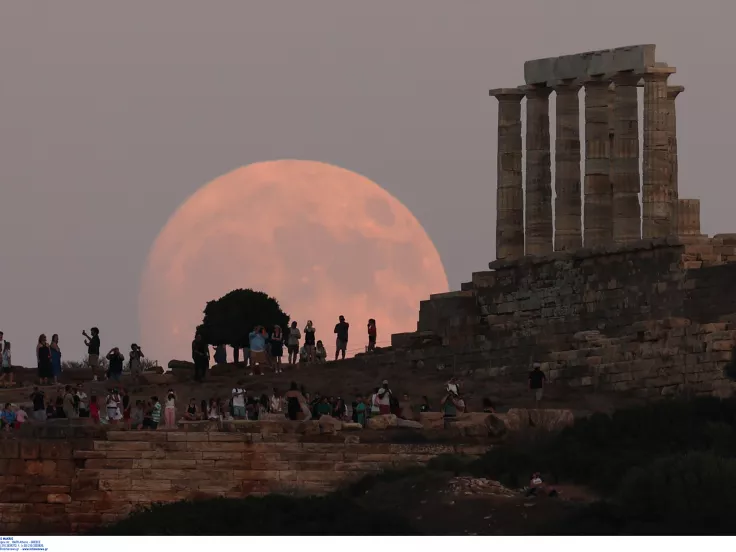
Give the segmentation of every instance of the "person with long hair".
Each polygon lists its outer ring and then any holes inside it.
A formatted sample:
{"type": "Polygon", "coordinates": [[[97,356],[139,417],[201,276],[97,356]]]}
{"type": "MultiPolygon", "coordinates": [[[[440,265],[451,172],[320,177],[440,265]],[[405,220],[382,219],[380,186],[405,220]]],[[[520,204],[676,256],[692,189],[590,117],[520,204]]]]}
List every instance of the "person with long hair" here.
{"type": "Polygon", "coordinates": [[[40,385],[47,385],[52,375],[51,355],[51,351],[45,334],[40,334],[36,348],[37,363],[39,382],[40,385]]]}
{"type": "Polygon", "coordinates": [[[315,337],[316,329],[313,324],[312,320],[308,320],[306,325],[304,328],[304,345],[307,355],[307,362],[311,363],[315,362],[315,348],[316,344],[315,337]]]}
{"type": "Polygon", "coordinates": [[[53,334],[50,346],[52,372],[54,383],[58,383],[59,376],[61,375],[61,366],[62,358],[60,349],[59,344],[59,338],[58,334],[53,334]]]}
{"type": "Polygon", "coordinates": [[[283,355],[283,342],[284,342],[282,330],[279,325],[275,325],[270,338],[271,350],[271,355],[274,360],[274,369],[275,373],[280,373],[283,371],[281,365],[281,359],[283,355]]]}

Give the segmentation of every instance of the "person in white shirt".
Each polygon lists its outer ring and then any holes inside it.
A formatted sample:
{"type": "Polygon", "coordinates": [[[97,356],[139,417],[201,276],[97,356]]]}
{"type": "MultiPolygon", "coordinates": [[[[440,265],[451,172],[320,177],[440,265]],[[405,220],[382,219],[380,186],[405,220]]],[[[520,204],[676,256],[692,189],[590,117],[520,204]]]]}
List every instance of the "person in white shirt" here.
{"type": "Polygon", "coordinates": [[[78,399],[78,413],[79,417],[89,417],[89,403],[87,394],[84,392],[83,385],[80,383],[77,388],[76,395],[78,399]]]}
{"type": "Polygon", "coordinates": [[[383,380],[381,388],[380,387],[377,393],[377,400],[380,414],[390,414],[391,412],[390,403],[392,392],[389,387],[387,380],[383,380]]]}
{"type": "Polygon", "coordinates": [[[301,333],[297,326],[297,322],[295,321],[291,323],[287,340],[288,362],[291,365],[296,365],[300,350],[299,346],[299,342],[301,338],[301,333]]]}
{"type": "Polygon", "coordinates": [[[269,401],[269,408],[271,413],[275,413],[279,414],[283,412],[283,399],[278,391],[275,387],[269,401]]]}
{"type": "Polygon", "coordinates": [[[165,401],[164,418],[164,428],[174,428],[177,426],[176,421],[176,396],[173,390],[169,390],[165,401]]]}
{"type": "Polygon", "coordinates": [[[233,417],[237,419],[246,419],[246,409],[245,398],[246,390],[242,386],[242,381],[238,381],[238,386],[232,389],[232,397],[233,413],[233,417]]]}

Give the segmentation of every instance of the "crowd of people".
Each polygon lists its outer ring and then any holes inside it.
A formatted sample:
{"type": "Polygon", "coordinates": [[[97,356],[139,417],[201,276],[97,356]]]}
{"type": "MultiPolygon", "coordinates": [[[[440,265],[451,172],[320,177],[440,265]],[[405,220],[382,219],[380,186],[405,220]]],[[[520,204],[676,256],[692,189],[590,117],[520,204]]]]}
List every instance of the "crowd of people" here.
{"type": "MultiPolygon", "coordinates": [[[[263,374],[264,368],[271,369],[276,373],[282,373],[284,369],[283,357],[286,350],[288,366],[294,366],[298,364],[323,363],[327,362],[327,351],[322,340],[316,340],[316,329],[312,321],[308,320],[303,329],[303,334],[294,320],[286,330],[277,325],[270,332],[262,325],[255,326],[248,336],[248,347],[242,348],[244,364],[250,368],[250,375],[263,374]]],[[[198,332],[192,343],[192,358],[195,365],[195,379],[200,382],[205,376],[210,363],[210,355],[209,346],[198,332]]],[[[336,336],[334,360],[345,359],[349,337],[349,324],[341,314],[333,330],[336,336]]],[[[367,352],[375,351],[377,334],[375,319],[369,319],[367,325],[368,341],[367,352]]],[[[214,360],[216,364],[227,363],[227,354],[225,344],[215,345],[214,360]]],[[[234,352],[234,362],[239,364],[241,348],[235,347],[234,352]]]]}

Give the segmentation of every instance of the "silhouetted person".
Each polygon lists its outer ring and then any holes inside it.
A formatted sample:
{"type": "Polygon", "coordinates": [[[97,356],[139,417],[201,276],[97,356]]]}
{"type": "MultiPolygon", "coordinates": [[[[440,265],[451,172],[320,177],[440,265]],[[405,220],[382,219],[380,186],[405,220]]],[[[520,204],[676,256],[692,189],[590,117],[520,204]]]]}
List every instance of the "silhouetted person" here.
{"type": "Polygon", "coordinates": [[[96,326],[91,329],[91,336],[89,335],[83,329],[82,334],[85,338],[85,344],[88,348],[88,363],[92,372],[93,377],[93,381],[97,381],[98,377],[99,365],[100,343],[99,330],[96,326]]]}
{"type": "Polygon", "coordinates": [[[49,380],[52,376],[51,354],[49,345],[45,334],[41,334],[39,337],[36,349],[38,373],[39,381],[40,385],[47,385],[49,380]]]}
{"type": "Polygon", "coordinates": [[[301,338],[301,333],[297,326],[297,321],[292,321],[287,338],[288,363],[292,365],[296,364],[299,356],[299,341],[301,338]]]}
{"type": "Polygon", "coordinates": [[[200,382],[204,380],[207,370],[209,367],[209,348],[202,338],[201,334],[197,333],[192,343],[192,357],[195,367],[195,381],[200,382]]]}
{"type": "Polygon", "coordinates": [[[348,337],[349,323],[345,322],[345,317],[341,315],[339,318],[339,322],[335,325],[334,333],[337,334],[336,343],[335,360],[338,360],[338,355],[342,352],[342,358],[344,361],[348,342],[348,337]]]}
{"type": "Polygon", "coordinates": [[[120,381],[122,374],[125,357],[120,351],[118,347],[114,347],[107,355],[106,357],[109,363],[108,373],[107,377],[115,381],[120,381]]]}
{"type": "Polygon", "coordinates": [[[536,406],[541,401],[543,394],[544,384],[546,380],[546,376],[541,370],[541,365],[538,363],[534,363],[533,369],[529,375],[529,389],[533,392],[536,406]]]}
{"type": "Polygon", "coordinates": [[[376,323],[375,319],[370,318],[367,325],[368,339],[368,346],[367,351],[371,352],[375,350],[376,346],[377,331],[376,327],[376,323]]]}

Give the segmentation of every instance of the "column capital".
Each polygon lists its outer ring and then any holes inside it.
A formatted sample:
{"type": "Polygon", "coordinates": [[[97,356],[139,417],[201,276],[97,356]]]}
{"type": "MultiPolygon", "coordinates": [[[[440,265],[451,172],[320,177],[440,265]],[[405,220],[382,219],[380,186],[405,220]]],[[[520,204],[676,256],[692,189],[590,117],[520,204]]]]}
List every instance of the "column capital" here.
{"type": "Polygon", "coordinates": [[[519,88],[524,94],[527,98],[545,98],[549,96],[552,92],[552,88],[544,85],[527,85],[519,87],[519,88]]]}
{"type": "Polygon", "coordinates": [[[642,76],[641,74],[637,74],[632,71],[621,71],[611,75],[611,80],[615,86],[638,86],[641,80],[642,76]]]}
{"type": "Polygon", "coordinates": [[[676,73],[676,68],[668,66],[656,66],[647,68],[640,74],[641,78],[644,82],[659,81],[666,81],[672,74],[676,73]]]}
{"type": "Polygon", "coordinates": [[[552,88],[557,94],[572,93],[578,93],[582,87],[582,83],[578,80],[574,79],[567,80],[563,80],[559,81],[552,86],[552,88]]]}
{"type": "Polygon", "coordinates": [[[525,93],[518,88],[502,88],[492,89],[489,91],[489,95],[496,98],[499,101],[510,101],[519,102],[525,97],[525,93]]]}
{"type": "Polygon", "coordinates": [[[678,85],[671,85],[673,86],[668,86],[667,90],[668,94],[668,98],[674,100],[680,93],[684,92],[685,88],[684,86],[678,85]]]}

